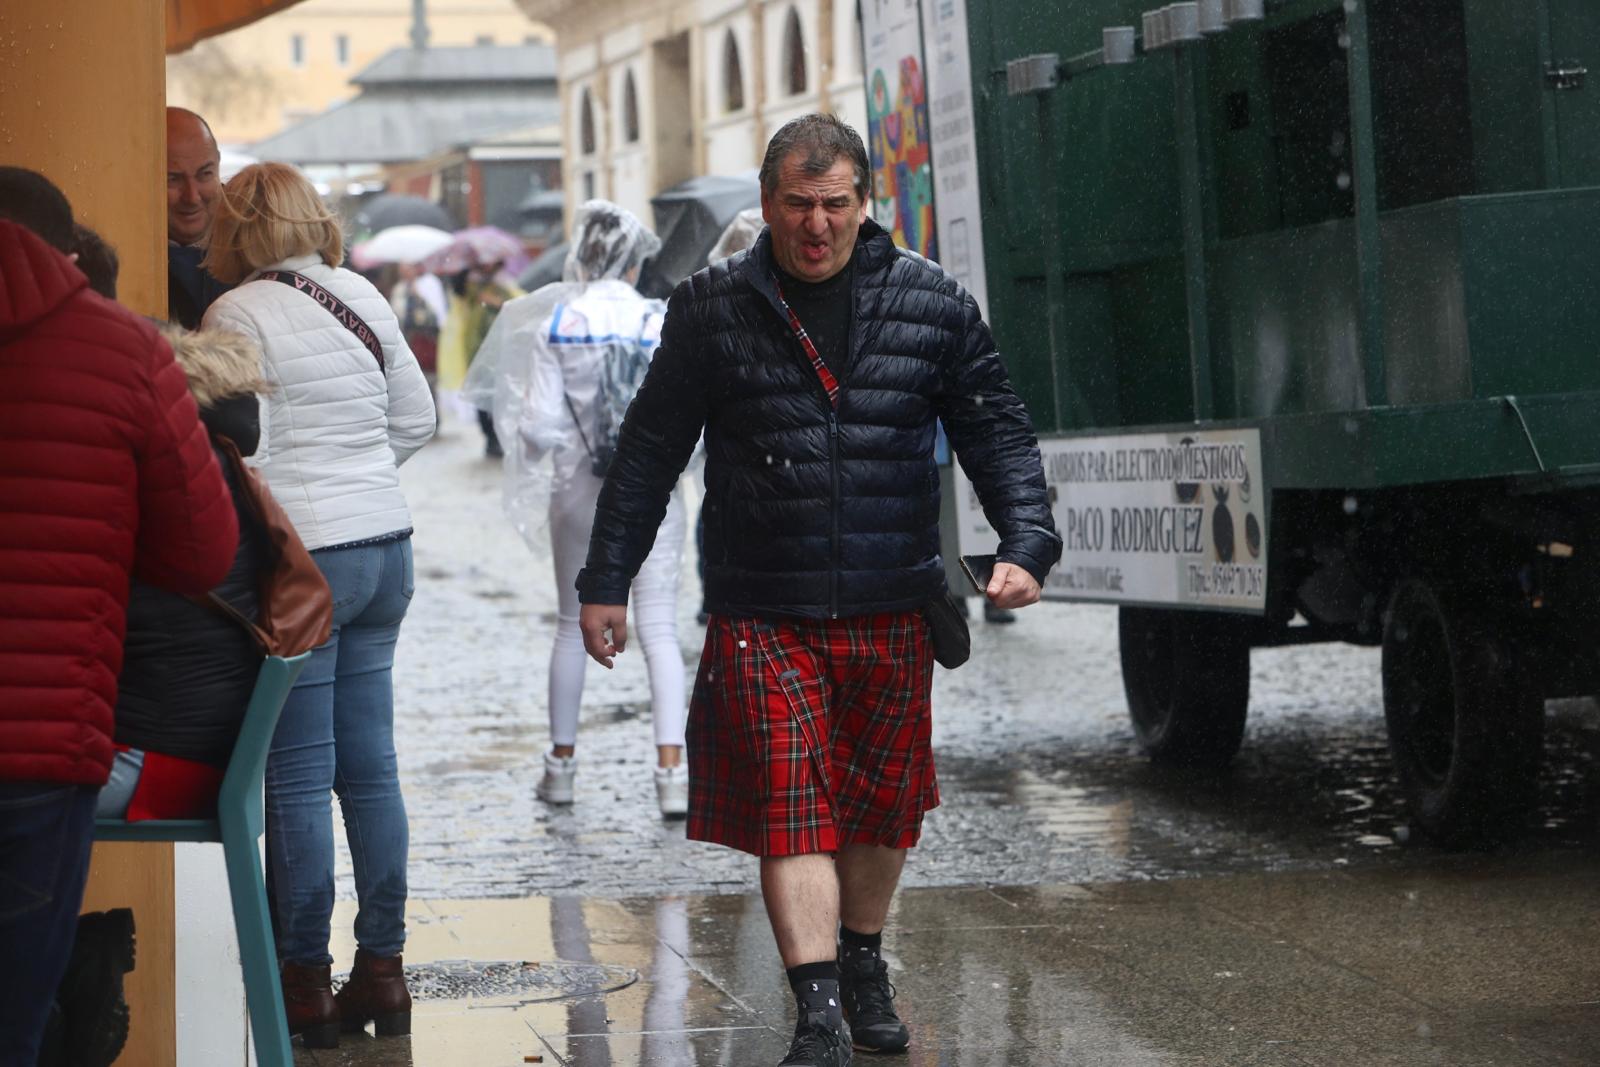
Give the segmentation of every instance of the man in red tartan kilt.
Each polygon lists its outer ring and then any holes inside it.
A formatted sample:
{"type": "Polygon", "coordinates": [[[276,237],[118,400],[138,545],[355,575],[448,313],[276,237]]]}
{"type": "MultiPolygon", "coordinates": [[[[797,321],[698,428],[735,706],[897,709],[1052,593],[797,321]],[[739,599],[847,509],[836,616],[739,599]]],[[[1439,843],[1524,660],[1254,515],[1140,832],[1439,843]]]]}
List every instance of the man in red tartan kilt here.
{"type": "Polygon", "coordinates": [[[706,446],[705,599],[711,616],[689,716],[690,835],[760,856],[762,891],[779,951],[797,998],[797,1027],[785,1066],[845,1067],[854,1048],[884,1053],[906,1050],[911,1036],[895,1011],[880,938],[907,853],[938,796],[930,743],[932,654],[922,606],[945,591],[939,544],[939,476],[933,459],[936,421],[941,421],[1001,543],[987,597],[999,609],[1031,605],[1062,548],[1050,511],[1036,438],[972,297],[939,267],[901,248],[868,215],[872,173],[859,135],[832,115],[807,115],[782,127],[769,144],[760,174],[765,231],[750,250],[714,264],[682,282],[671,299],[660,346],[627,416],[598,504],[586,568],[578,578],[585,646],[607,668],[625,646],[628,585],[648,553],[672,489],[703,432],[706,446]]]}

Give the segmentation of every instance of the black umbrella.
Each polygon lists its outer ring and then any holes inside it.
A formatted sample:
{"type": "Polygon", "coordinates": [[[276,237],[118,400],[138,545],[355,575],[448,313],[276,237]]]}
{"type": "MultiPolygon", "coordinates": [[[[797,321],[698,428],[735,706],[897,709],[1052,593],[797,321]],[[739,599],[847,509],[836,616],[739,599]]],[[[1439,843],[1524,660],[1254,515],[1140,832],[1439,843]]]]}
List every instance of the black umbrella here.
{"type": "Polygon", "coordinates": [[[739,211],[760,204],[760,192],[756,172],[751,171],[736,177],[704,176],[691,179],[660,193],[651,200],[658,235],[662,241],[661,251],[644,266],[638,288],[646,296],[663,298],[669,296],[678,283],[707,264],[707,257],[725,228],[739,211]]]}
{"type": "Polygon", "coordinates": [[[543,243],[560,236],[566,195],[559,190],[536,190],[527,195],[516,207],[516,228],[521,236],[543,243]]]}
{"type": "Polygon", "coordinates": [[[356,213],[353,221],[356,234],[372,234],[397,225],[425,225],[452,232],[460,228],[459,223],[440,205],[421,197],[397,194],[381,194],[362,204],[356,213]]]}
{"type": "Polygon", "coordinates": [[[562,279],[565,260],[569,249],[569,242],[561,241],[550,246],[530,263],[518,277],[518,285],[525,292],[532,292],[545,285],[562,279]]]}

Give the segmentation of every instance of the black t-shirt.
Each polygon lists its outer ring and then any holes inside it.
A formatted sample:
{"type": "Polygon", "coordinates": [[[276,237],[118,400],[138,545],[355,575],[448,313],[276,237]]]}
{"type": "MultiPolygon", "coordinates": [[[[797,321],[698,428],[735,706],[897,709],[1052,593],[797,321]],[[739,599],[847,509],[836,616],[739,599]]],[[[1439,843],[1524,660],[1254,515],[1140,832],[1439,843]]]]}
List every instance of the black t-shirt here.
{"type": "Polygon", "coordinates": [[[778,278],[785,300],[800,321],[824,362],[836,378],[841,378],[848,361],[852,310],[853,266],[847,265],[845,269],[825,281],[814,283],[799,280],[778,269],[778,278]]]}

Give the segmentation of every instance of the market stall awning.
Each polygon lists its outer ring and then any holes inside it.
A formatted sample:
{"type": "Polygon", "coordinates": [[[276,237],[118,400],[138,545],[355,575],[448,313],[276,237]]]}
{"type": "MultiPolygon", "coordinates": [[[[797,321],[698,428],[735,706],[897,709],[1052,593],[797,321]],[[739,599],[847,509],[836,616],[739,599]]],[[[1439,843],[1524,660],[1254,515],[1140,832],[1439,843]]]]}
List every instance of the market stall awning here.
{"type": "Polygon", "coordinates": [[[300,2],[300,0],[166,0],[166,52],[170,54],[183,51],[205,39],[243,26],[300,2]]]}

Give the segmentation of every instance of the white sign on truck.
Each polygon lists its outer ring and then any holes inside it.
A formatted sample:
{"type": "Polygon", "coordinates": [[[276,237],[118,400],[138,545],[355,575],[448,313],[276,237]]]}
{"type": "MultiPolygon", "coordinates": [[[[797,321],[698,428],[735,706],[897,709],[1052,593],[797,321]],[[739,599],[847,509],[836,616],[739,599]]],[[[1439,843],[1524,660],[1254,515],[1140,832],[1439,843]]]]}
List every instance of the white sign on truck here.
{"type": "MultiPolygon", "coordinates": [[[[1264,611],[1266,600],[1267,525],[1259,430],[1244,428],[1041,440],[1046,480],[1057,527],[1064,540],[1063,559],[1047,578],[1044,596],[1052,599],[1157,605],[1186,605],[1264,611]]],[[[983,516],[969,482],[960,477],[956,486],[962,553],[994,551],[996,538],[983,516]]]]}

